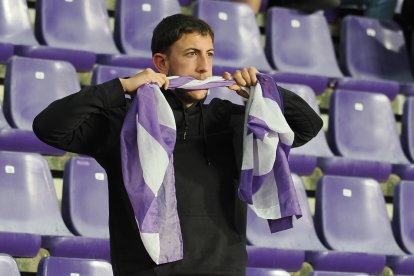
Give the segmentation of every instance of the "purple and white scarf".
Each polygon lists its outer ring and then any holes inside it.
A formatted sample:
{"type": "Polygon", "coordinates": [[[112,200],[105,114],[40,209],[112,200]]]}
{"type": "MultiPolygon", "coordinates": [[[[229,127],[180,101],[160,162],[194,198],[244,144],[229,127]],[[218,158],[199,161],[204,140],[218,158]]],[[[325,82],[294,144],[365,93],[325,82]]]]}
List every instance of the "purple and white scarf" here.
{"type": "MultiPolygon", "coordinates": [[[[149,83],[140,87],[127,113],[121,133],[121,149],[123,180],[132,206],[143,243],[149,255],[156,264],[172,262],[183,258],[183,244],[176,202],[173,160],[173,151],[176,139],[176,128],[173,113],[158,85],[149,83]]],[[[284,117],[281,97],[272,78],[263,74],[258,74],[258,84],[248,89],[249,97],[246,106],[244,137],[243,162],[239,190],[239,197],[249,204],[258,216],[268,220],[271,231],[275,232],[292,227],[292,216],[301,217],[301,212],[288,165],[287,158],[294,136],[284,117]]],[[[211,77],[205,80],[197,80],[190,77],[169,77],[169,88],[198,89],[206,89],[234,84],[233,80],[225,80],[220,77],[211,77]]]]}

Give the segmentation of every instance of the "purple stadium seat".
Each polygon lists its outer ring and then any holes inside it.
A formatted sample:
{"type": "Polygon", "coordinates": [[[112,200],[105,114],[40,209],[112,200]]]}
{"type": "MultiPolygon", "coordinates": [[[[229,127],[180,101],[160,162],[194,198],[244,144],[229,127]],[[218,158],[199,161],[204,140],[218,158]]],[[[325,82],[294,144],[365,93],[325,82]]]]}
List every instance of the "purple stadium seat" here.
{"type": "Polygon", "coordinates": [[[143,69],[126,67],[122,67],[106,65],[98,65],[93,69],[91,84],[93,85],[100,84],[107,81],[111,80],[115,78],[121,78],[128,77],[134,75],[143,69]]]}
{"type": "Polygon", "coordinates": [[[62,210],[63,219],[71,232],[80,236],[102,238],[109,238],[108,219],[109,219],[108,210],[108,183],[106,173],[102,167],[93,158],[87,157],[73,157],[66,161],[63,177],[62,210]]]}
{"type": "Polygon", "coordinates": [[[3,111],[0,105],[0,151],[11,151],[34,152],[39,153],[47,155],[63,155],[64,151],[58,149],[50,146],[39,140],[36,136],[33,131],[29,130],[23,130],[19,129],[11,128],[4,116],[3,111]]]}
{"type": "Polygon", "coordinates": [[[99,239],[74,236],[67,228],[63,221],[58,202],[50,169],[46,160],[40,154],[35,154],[12,152],[0,152],[1,165],[4,169],[0,171],[0,181],[2,182],[0,196],[0,231],[4,232],[33,234],[42,236],[42,247],[48,249],[53,256],[109,259],[109,242],[105,239],[99,239]]]}
{"type": "Polygon", "coordinates": [[[91,69],[96,59],[95,55],[91,52],[77,49],[73,50],[51,47],[40,45],[33,32],[30,21],[27,3],[25,0],[2,0],[0,3],[0,44],[7,43],[14,45],[14,53],[18,55],[40,58],[63,60],[73,63],[75,67],[78,71],[87,71],[91,69]]]}
{"type": "Polygon", "coordinates": [[[58,275],[83,276],[113,276],[113,273],[111,264],[105,261],[93,259],[80,259],[72,258],[50,257],[46,257],[40,261],[38,269],[37,276],[54,276],[58,275]]]}
{"type": "MultiPolygon", "coordinates": [[[[152,62],[151,42],[153,29],[162,19],[172,14],[181,13],[180,5],[177,0],[154,0],[150,1],[144,0],[121,0],[116,1],[114,34],[115,40],[120,50],[129,56],[132,56],[140,62],[134,67],[146,68],[148,67],[155,68],[152,62]]],[[[117,59],[111,62],[112,65],[126,66],[126,63],[117,63],[117,59]]]]}
{"type": "Polygon", "coordinates": [[[193,7],[193,14],[209,23],[215,34],[215,51],[213,73],[220,75],[224,71],[233,71],[245,67],[255,66],[259,71],[266,72],[273,71],[265,56],[259,29],[257,24],[255,15],[250,7],[243,3],[208,0],[198,0],[193,7]]]}
{"type": "Polygon", "coordinates": [[[310,272],[308,276],[369,276],[369,274],[364,273],[340,272],[322,271],[313,271],[315,272],[310,272]]]}
{"type": "Polygon", "coordinates": [[[404,105],[401,123],[402,128],[401,135],[401,142],[405,153],[412,162],[414,162],[414,97],[407,97],[405,102],[404,105]]]}
{"type": "Polygon", "coordinates": [[[340,251],[351,251],[387,256],[387,266],[391,267],[395,273],[410,274],[414,271],[414,255],[408,255],[400,249],[396,241],[393,234],[389,217],[387,211],[383,193],[378,182],[373,179],[369,178],[346,177],[340,176],[324,176],[318,181],[315,198],[316,199],[315,214],[315,224],[320,238],[324,245],[333,250],[340,251]]]}
{"type": "Polygon", "coordinates": [[[322,11],[309,14],[302,11],[277,7],[273,7],[267,10],[266,31],[266,40],[265,49],[266,55],[272,66],[280,72],[274,74],[275,79],[284,82],[290,82],[309,85],[314,89],[315,93],[320,94],[326,87],[331,86],[346,89],[362,90],[385,93],[391,100],[396,96],[399,86],[397,82],[389,81],[377,81],[359,80],[352,78],[345,78],[338,65],[335,54],[334,47],[326,18],[322,11]]]}
{"type": "Polygon", "coordinates": [[[20,276],[20,273],[16,262],[11,256],[4,254],[0,254],[0,275],[9,276],[20,276]]]}
{"type": "Polygon", "coordinates": [[[414,181],[409,181],[403,180],[396,185],[394,190],[393,205],[393,217],[392,224],[395,236],[397,241],[402,249],[406,252],[410,254],[414,254],[414,238],[412,234],[414,229],[414,215],[412,211],[413,209],[413,201],[412,199],[414,195],[414,181]]]}
{"type": "Polygon", "coordinates": [[[250,208],[248,208],[247,240],[249,244],[260,247],[269,247],[275,250],[287,250],[306,253],[305,260],[310,263],[316,269],[325,271],[335,270],[333,271],[354,272],[378,273],[383,270],[385,263],[385,257],[372,254],[349,252],[341,252],[329,250],[321,243],[316,233],[314,226],[313,219],[310,209],[308,200],[304,186],[301,180],[297,175],[293,174],[292,177],[299,200],[303,216],[299,219],[294,219],[293,228],[273,234],[270,233],[267,223],[262,219],[258,218],[250,208]]]}
{"type": "Polygon", "coordinates": [[[401,84],[401,93],[409,95],[414,94],[414,78],[410,66],[409,58],[403,33],[400,26],[395,21],[383,21],[366,17],[346,16],[341,25],[340,63],[345,73],[351,76],[363,79],[376,79],[396,81],[401,84]]]}
{"type": "Polygon", "coordinates": [[[247,267],[246,270],[246,276],[290,276],[290,275],[287,271],[278,269],[274,269],[258,268],[247,267]]]}
{"type": "Polygon", "coordinates": [[[206,104],[210,103],[213,98],[218,98],[231,101],[232,103],[240,105],[245,105],[245,103],[243,99],[243,97],[239,96],[235,91],[231,90],[226,87],[219,87],[215,88],[210,89],[206,99],[204,102],[206,104]]]}
{"type": "Polygon", "coordinates": [[[76,50],[89,51],[96,55],[96,62],[105,64],[132,67],[139,67],[140,62],[140,58],[133,57],[122,54],[116,47],[110,27],[109,16],[104,0],[76,1],[66,1],[40,0],[36,2],[36,9],[35,32],[41,43],[50,46],[76,50]]]}
{"type": "Polygon", "coordinates": [[[403,179],[414,179],[414,165],[408,160],[403,151],[398,133],[395,119],[389,99],[385,96],[381,94],[367,93],[342,90],[338,89],[332,94],[329,112],[329,121],[328,140],[333,151],[338,155],[349,158],[372,161],[392,165],[392,171],[403,179]]]}
{"type": "Polygon", "coordinates": [[[71,64],[63,61],[45,60],[14,56],[7,64],[4,88],[4,100],[3,105],[5,117],[12,127],[25,130],[32,130],[32,123],[35,116],[49,104],[53,101],[74,92],[80,90],[80,84],[75,70],[71,64]]]}

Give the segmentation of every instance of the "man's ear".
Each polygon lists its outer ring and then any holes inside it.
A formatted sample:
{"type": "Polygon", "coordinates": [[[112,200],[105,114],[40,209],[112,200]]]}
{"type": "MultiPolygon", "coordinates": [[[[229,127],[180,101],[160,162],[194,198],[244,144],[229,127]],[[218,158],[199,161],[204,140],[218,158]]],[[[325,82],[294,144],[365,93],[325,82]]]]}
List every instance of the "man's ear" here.
{"type": "Polygon", "coordinates": [[[155,53],[152,58],[152,59],[154,65],[158,71],[159,72],[167,75],[169,68],[167,57],[165,54],[159,53],[155,53]]]}

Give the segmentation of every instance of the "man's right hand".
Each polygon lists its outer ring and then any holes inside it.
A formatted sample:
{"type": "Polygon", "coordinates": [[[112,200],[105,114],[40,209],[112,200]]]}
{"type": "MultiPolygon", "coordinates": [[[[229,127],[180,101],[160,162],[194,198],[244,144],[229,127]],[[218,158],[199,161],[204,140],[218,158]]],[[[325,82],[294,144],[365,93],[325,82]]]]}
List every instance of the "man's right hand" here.
{"type": "Polygon", "coordinates": [[[141,86],[146,83],[156,83],[161,87],[165,89],[168,89],[169,81],[166,75],[161,73],[158,73],[149,68],[146,69],[134,75],[127,79],[125,79],[119,78],[120,81],[123,88],[125,92],[130,93],[135,93],[137,89],[141,86]]]}

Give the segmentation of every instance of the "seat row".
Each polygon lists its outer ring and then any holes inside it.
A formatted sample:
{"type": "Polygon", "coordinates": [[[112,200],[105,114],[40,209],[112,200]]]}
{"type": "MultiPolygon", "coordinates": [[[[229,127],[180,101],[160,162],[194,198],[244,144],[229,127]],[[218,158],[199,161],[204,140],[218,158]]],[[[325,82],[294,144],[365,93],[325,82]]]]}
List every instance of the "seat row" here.
{"type": "MultiPolygon", "coordinates": [[[[296,10],[274,7],[267,10],[265,27],[266,37],[264,50],[259,28],[254,14],[246,4],[224,1],[200,0],[195,2],[192,9],[193,14],[209,23],[215,32],[215,58],[214,73],[219,74],[224,71],[254,66],[261,71],[274,73],[280,81],[294,80],[294,82],[310,85],[317,93],[323,92],[328,85],[346,89],[352,89],[381,92],[393,99],[398,92],[408,95],[414,93],[413,76],[403,35],[399,26],[394,22],[351,16],[345,18],[342,23],[338,65],[327,21],[322,12],[308,14],[296,10]]],[[[153,27],[163,18],[172,14],[181,12],[178,0],[155,0],[151,2],[140,0],[116,0],[114,29],[112,33],[106,8],[102,0],[94,0],[92,5],[79,1],[36,0],[35,32],[31,28],[25,0],[3,0],[0,4],[0,45],[3,55],[0,59],[5,62],[12,53],[24,56],[67,60],[73,63],[77,71],[90,71],[94,63],[141,68],[152,67],[150,45],[153,27]],[[13,10],[12,17],[8,12],[13,10]]]]}
{"type": "MultiPolygon", "coordinates": [[[[397,123],[391,107],[391,100],[383,94],[349,90],[338,88],[332,93],[329,114],[329,124],[327,132],[323,128],[313,140],[301,147],[292,149],[289,160],[292,171],[301,175],[310,175],[317,166],[326,174],[371,177],[381,182],[387,180],[392,173],[403,179],[414,180],[414,123],[414,98],[406,97],[401,123],[402,130],[400,135],[397,129],[397,123]]],[[[78,91],[81,87],[76,72],[72,65],[66,62],[13,56],[7,65],[4,86],[3,112],[0,112],[0,150],[35,152],[48,155],[62,155],[66,152],[49,146],[38,140],[32,130],[32,123],[35,116],[52,101],[78,91]]],[[[98,84],[113,78],[130,76],[141,69],[105,66],[97,66],[94,70],[92,82],[98,84]]],[[[311,87],[304,85],[278,82],[280,86],[291,90],[303,98],[320,114],[315,94],[311,87]]],[[[242,105],[244,100],[224,87],[211,90],[206,103],[213,97],[221,97],[242,105]]]]}
{"type": "MultiPolygon", "coordinates": [[[[303,182],[298,175],[292,174],[293,180],[302,212],[302,217],[294,220],[293,228],[275,234],[271,234],[266,221],[258,218],[249,207],[247,219],[248,266],[252,267],[298,271],[305,261],[311,264],[316,271],[354,272],[372,274],[378,274],[387,266],[391,267],[395,273],[414,275],[414,239],[411,234],[414,228],[414,216],[412,212],[414,191],[414,181],[402,181],[395,187],[393,207],[392,224],[387,213],[384,197],[378,182],[374,179],[344,176],[324,176],[318,181],[315,198],[315,214],[313,218],[303,182]]],[[[63,177],[62,206],[60,210],[50,170],[44,158],[38,154],[0,151],[0,252],[16,257],[35,257],[40,248],[45,248],[54,257],[94,259],[110,261],[108,235],[108,184],[105,172],[93,158],[82,156],[71,157],[66,163],[63,177]]]]}

